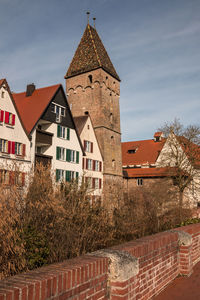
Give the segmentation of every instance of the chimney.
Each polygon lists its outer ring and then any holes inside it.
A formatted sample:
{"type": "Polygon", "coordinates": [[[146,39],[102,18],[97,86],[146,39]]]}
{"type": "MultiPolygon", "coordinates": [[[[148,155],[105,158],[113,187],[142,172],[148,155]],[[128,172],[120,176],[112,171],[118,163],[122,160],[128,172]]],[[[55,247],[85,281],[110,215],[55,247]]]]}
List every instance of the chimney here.
{"type": "Polygon", "coordinates": [[[27,86],[26,93],[26,97],[28,97],[32,95],[35,90],[35,86],[33,82],[32,84],[28,84],[27,86]]]}

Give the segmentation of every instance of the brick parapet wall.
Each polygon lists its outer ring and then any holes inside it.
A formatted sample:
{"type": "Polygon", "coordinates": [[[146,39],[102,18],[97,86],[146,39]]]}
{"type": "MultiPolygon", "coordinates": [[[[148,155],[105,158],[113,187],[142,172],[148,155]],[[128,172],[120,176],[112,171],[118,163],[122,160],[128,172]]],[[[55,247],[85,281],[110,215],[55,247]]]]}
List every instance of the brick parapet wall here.
{"type": "Polygon", "coordinates": [[[129,299],[150,299],[162,290],[176,277],[180,274],[189,276],[192,272],[192,268],[200,259],[200,224],[196,224],[178,228],[172,231],[165,232],[146,237],[117,246],[92,253],[89,255],[60,263],[37,269],[27,273],[11,277],[7,279],[0,281],[0,300],[15,300],[70,299],[91,299],[95,300],[102,299],[122,300],[129,299]]]}

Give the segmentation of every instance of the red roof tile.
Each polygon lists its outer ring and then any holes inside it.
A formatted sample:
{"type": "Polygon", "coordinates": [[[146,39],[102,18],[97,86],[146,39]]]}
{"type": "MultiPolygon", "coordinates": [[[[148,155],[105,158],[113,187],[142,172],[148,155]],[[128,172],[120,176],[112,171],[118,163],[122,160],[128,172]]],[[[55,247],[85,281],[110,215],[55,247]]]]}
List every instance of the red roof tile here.
{"type": "Polygon", "coordinates": [[[0,79],[0,87],[2,85],[5,79],[0,79]]]}
{"type": "Polygon", "coordinates": [[[124,177],[134,178],[143,177],[164,177],[169,176],[174,174],[173,170],[174,171],[175,170],[174,168],[164,167],[159,168],[153,167],[155,168],[127,168],[123,169],[124,177]]]}
{"type": "Polygon", "coordinates": [[[52,86],[36,89],[31,96],[27,97],[26,92],[20,93],[13,93],[13,98],[25,128],[28,134],[30,134],[30,133],[41,116],[52,99],[58,89],[62,85],[58,84],[52,86]]]}
{"type": "Polygon", "coordinates": [[[122,143],[122,164],[125,165],[136,165],[151,164],[155,164],[159,154],[163,147],[165,142],[165,139],[160,140],[162,141],[156,142],[153,140],[144,140],[140,141],[126,142],[122,143]],[[132,153],[131,152],[132,149],[132,152],[135,150],[135,153],[132,153]]]}

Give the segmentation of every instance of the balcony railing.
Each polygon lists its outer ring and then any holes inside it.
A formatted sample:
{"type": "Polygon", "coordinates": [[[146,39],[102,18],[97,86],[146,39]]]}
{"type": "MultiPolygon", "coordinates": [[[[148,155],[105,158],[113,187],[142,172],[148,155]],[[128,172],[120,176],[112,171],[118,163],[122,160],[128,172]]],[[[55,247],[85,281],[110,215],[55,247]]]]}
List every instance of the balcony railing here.
{"type": "Polygon", "coordinates": [[[45,166],[50,165],[51,167],[52,156],[41,154],[36,153],[35,156],[35,165],[41,163],[45,166]]]}
{"type": "Polygon", "coordinates": [[[37,129],[36,134],[36,145],[44,146],[48,146],[52,145],[52,138],[53,134],[45,131],[43,130],[37,129]]]}

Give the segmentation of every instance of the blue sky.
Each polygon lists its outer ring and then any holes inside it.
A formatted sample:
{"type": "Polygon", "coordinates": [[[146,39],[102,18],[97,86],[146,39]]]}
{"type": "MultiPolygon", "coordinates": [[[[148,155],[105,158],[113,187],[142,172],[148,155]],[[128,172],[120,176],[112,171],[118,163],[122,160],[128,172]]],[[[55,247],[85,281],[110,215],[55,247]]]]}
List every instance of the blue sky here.
{"type": "Polygon", "coordinates": [[[171,121],[176,117],[185,125],[194,124],[199,125],[200,101],[200,0],[76,0],[72,1],[66,0],[0,0],[0,78],[6,78],[12,90],[16,92],[24,91],[27,83],[35,83],[38,88],[58,83],[64,84],[64,76],[85,28],[87,22],[86,11],[90,11],[90,23],[92,24],[92,18],[96,17],[96,28],[121,79],[121,94],[120,101],[122,141],[146,139],[152,138],[154,133],[164,122],[171,121]]]}

